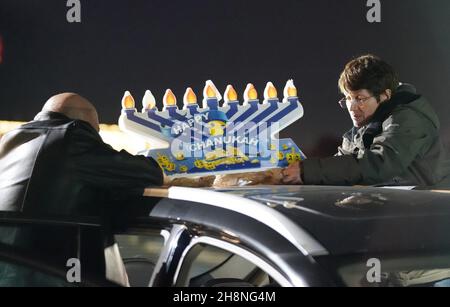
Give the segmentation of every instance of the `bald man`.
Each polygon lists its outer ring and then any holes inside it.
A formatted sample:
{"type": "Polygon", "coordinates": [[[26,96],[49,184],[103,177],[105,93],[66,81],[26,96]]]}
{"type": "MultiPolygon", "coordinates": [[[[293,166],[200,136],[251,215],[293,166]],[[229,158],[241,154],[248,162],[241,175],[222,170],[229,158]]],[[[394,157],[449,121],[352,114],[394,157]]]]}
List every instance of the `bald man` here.
{"type": "MultiPolygon", "coordinates": [[[[134,156],[124,151],[119,152],[103,142],[99,134],[99,121],[95,107],[86,99],[74,93],[64,93],[52,97],[46,102],[41,112],[30,122],[4,135],[0,142],[0,211],[14,211],[33,216],[59,216],[72,218],[90,216],[100,217],[105,229],[109,229],[112,222],[133,214],[144,214],[151,206],[148,201],[143,206],[141,196],[145,187],[163,185],[163,172],[153,159],[142,156],[134,156]],[[139,203],[142,207],[132,205],[139,203]]],[[[18,244],[37,250],[44,255],[46,250],[60,255],[59,259],[64,268],[68,258],[77,257],[67,252],[67,234],[51,231],[35,235],[25,234],[19,235],[16,230],[7,231],[0,229],[0,243],[9,244],[18,244]]],[[[109,279],[122,283],[127,283],[120,276],[124,272],[114,272],[117,267],[106,267],[104,272],[109,279]]],[[[112,247],[108,254],[116,254],[112,234],[106,231],[105,247],[112,247]]],[[[0,286],[5,282],[0,266],[0,286]]],[[[25,284],[30,285],[31,277],[25,284]]]]}
{"type": "Polygon", "coordinates": [[[82,120],[88,123],[98,132],[99,130],[99,124],[98,115],[96,110],[94,106],[87,100],[81,96],[77,94],[73,93],[64,93],[53,96],[49,99],[45,104],[41,112],[53,112],[60,113],[68,117],[68,118],[82,120]]]}

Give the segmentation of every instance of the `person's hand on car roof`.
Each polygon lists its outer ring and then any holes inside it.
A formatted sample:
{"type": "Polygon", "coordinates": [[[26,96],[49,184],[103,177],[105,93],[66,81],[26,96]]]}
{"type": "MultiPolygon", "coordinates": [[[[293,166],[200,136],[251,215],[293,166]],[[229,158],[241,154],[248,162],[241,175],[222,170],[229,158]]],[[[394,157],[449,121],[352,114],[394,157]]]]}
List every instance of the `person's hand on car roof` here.
{"type": "Polygon", "coordinates": [[[282,178],[283,183],[288,184],[303,184],[303,182],[301,176],[301,163],[297,161],[297,162],[290,164],[289,166],[282,170],[283,180],[282,178]]]}

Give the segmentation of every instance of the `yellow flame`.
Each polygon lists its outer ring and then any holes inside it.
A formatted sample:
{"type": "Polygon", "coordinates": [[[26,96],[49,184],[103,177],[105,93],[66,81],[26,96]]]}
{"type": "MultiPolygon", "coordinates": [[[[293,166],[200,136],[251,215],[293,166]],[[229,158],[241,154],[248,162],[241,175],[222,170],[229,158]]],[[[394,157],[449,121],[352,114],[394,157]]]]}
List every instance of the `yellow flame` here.
{"type": "Polygon", "coordinates": [[[297,88],[296,88],[292,79],[291,79],[287,81],[283,92],[284,96],[285,99],[289,97],[297,97],[297,88]]]}
{"type": "Polygon", "coordinates": [[[187,104],[197,104],[197,98],[192,88],[189,87],[186,89],[184,103],[187,104]]]}
{"type": "Polygon", "coordinates": [[[206,94],[207,98],[212,98],[216,97],[216,95],[215,91],[212,87],[212,86],[208,84],[206,88],[206,94]]]}
{"type": "Polygon", "coordinates": [[[288,92],[288,96],[290,97],[294,97],[297,96],[297,90],[295,86],[291,86],[293,87],[288,87],[287,92],[288,92]]]}
{"type": "Polygon", "coordinates": [[[171,89],[167,89],[165,94],[163,98],[163,102],[165,106],[175,106],[176,104],[176,98],[171,89]]]}
{"type": "Polygon", "coordinates": [[[244,92],[244,102],[248,101],[249,100],[253,100],[257,99],[257,92],[252,83],[248,83],[244,92]]]}
{"type": "Polygon", "coordinates": [[[252,86],[249,90],[248,92],[248,96],[249,100],[254,100],[258,98],[258,95],[256,90],[253,85],[252,86]]]}
{"type": "Polygon", "coordinates": [[[275,87],[270,87],[268,91],[269,98],[276,98],[277,96],[277,91],[275,87]]]}
{"type": "Polygon", "coordinates": [[[236,101],[237,99],[237,93],[233,87],[232,85],[228,85],[226,91],[225,96],[227,101],[236,101]]]}
{"type": "Polygon", "coordinates": [[[131,92],[126,91],[123,98],[122,99],[122,107],[125,109],[130,109],[135,108],[135,103],[134,99],[130,93],[131,92]]]}
{"type": "Polygon", "coordinates": [[[268,82],[265,89],[265,93],[266,99],[270,99],[277,98],[277,91],[276,89],[271,82],[268,82]]]}

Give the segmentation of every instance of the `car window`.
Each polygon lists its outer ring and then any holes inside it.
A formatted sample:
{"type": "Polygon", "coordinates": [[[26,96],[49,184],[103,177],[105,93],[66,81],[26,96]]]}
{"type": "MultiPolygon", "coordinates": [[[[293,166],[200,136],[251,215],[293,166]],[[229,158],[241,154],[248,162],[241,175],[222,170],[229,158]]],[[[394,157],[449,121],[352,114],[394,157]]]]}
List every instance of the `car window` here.
{"type": "Polygon", "coordinates": [[[69,225],[53,225],[50,223],[26,223],[22,224],[18,221],[0,225],[0,287],[57,287],[76,286],[79,284],[67,282],[66,274],[70,268],[63,265],[62,261],[66,262],[60,254],[77,255],[77,227],[69,225]]]}
{"type": "Polygon", "coordinates": [[[367,287],[450,287],[450,255],[435,255],[437,256],[403,257],[389,257],[371,258],[365,261],[359,261],[343,265],[338,268],[338,273],[347,286],[360,287],[360,286],[367,287]]]}
{"type": "Polygon", "coordinates": [[[144,287],[148,286],[151,277],[157,261],[164,245],[164,238],[159,231],[143,234],[124,234],[116,235],[115,238],[118,245],[123,260],[130,284],[133,287],[144,287]]]}
{"type": "Polygon", "coordinates": [[[190,276],[191,278],[197,276],[208,273],[208,272],[217,270],[219,266],[229,259],[233,254],[229,252],[219,248],[212,246],[205,246],[192,264],[190,276]]]}
{"type": "Polygon", "coordinates": [[[182,266],[182,273],[180,278],[185,280],[176,283],[182,285],[187,283],[188,286],[197,287],[201,286],[212,287],[244,287],[277,286],[271,277],[262,269],[247,259],[239,255],[218,247],[202,243],[194,246],[190,249],[186,256],[182,266]]]}
{"type": "Polygon", "coordinates": [[[31,267],[6,260],[7,259],[0,258],[0,287],[72,287],[78,285],[75,283],[70,283],[64,278],[54,276],[43,272],[35,268],[31,268],[31,267]]]}

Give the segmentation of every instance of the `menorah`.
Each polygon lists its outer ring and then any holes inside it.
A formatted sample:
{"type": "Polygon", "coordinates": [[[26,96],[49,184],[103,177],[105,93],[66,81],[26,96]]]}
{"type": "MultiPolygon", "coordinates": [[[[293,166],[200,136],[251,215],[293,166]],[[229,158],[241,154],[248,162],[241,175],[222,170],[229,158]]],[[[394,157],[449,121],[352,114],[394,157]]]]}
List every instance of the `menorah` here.
{"type": "Polygon", "coordinates": [[[283,91],[284,97],[281,102],[277,97],[277,91],[272,82],[268,82],[264,91],[264,100],[260,103],[256,89],[250,82],[243,93],[243,104],[239,102],[237,93],[231,84],[226,87],[223,106],[218,106],[222,97],[212,81],[207,80],[204,88],[202,106],[197,103],[197,97],[192,88],[188,87],[183,97],[184,107],[180,110],[177,106],[176,95],[168,88],[163,98],[163,110],[157,110],[156,101],[151,91],[147,90],[142,100],[143,108],[141,112],[137,112],[134,99],[128,90],[122,98],[122,111],[119,120],[119,127],[127,133],[136,135],[151,145],[151,149],[141,152],[155,159],[169,176],[187,176],[211,173],[215,174],[254,171],[286,166],[306,157],[291,139],[277,139],[277,133],[303,116],[303,108],[297,96],[297,90],[292,80],[287,81],[283,91]]]}

